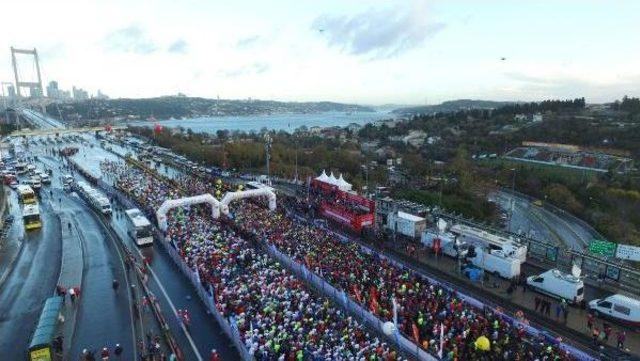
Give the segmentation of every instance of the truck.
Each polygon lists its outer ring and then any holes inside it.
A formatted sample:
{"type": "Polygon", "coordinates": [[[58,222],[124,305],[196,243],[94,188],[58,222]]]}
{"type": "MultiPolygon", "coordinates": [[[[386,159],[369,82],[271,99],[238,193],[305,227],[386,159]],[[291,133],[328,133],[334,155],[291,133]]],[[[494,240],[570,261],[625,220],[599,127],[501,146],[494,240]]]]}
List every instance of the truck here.
{"type": "Polygon", "coordinates": [[[426,219],[424,218],[400,211],[396,213],[391,213],[387,218],[387,228],[412,239],[419,237],[426,228],[426,219]]]}
{"type": "Polygon", "coordinates": [[[439,232],[436,230],[429,229],[422,232],[421,238],[421,242],[424,246],[432,248],[439,242],[441,253],[448,256],[456,259],[458,255],[458,251],[455,246],[456,244],[456,236],[449,232],[439,232]]]}
{"type": "Polygon", "coordinates": [[[492,273],[506,279],[511,279],[520,275],[521,269],[521,265],[518,259],[508,256],[502,251],[498,250],[484,249],[479,247],[475,247],[475,257],[470,258],[472,264],[490,273],[492,273]]]}
{"type": "Polygon", "coordinates": [[[482,229],[461,224],[456,224],[450,227],[450,231],[458,236],[460,241],[472,245],[478,246],[482,248],[489,248],[492,250],[502,251],[511,257],[518,259],[522,265],[526,260],[527,250],[527,245],[522,244],[515,239],[486,231],[482,229]]]}

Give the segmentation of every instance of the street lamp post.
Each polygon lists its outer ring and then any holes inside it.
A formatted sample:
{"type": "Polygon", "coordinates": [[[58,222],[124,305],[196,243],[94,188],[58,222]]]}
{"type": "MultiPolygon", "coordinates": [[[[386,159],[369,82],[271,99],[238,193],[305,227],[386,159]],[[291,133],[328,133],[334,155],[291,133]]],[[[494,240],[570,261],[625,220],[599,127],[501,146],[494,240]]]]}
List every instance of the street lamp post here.
{"type": "MultiPolygon", "coordinates": [[[[5,120],[8,124],[9,120],[9,115],[8,110],[7,97],[5,93],[5,85],[13,85],[13,83],[9,82],[0,82],[0,85],[2,89],[3,105],[5,109],[5,120]]],[[[16,123],[16,128],[18,128],[18,126],[16,123]]]]}
{"type": "Polygon", "coordinates": [[[297,185],[297,183],[299,178],[298,169],[298,141],[297,136],[294,135],[295,139],[295,179],[297,185]]]}
{"type": "Polygon", "coordinates": [[[369,193],[369,183],[368,170],[368,166],[365,164],[360,167],[364,170],[365,174],[365,186],[367,190],[367,193],[369,193]]]}
{"type": "Polygon", "coordinates": [[[265,145],[266,161],[267,181],[269,185],[271,185],[270,172],[270,152],[272,143],[272,139],[268,132],[264,136],[265,145]]]}
{"type": "Polygon", "coordinates": [[[515,186],[516,168],[512,168],[511,171],[513,172],[512,183],[512,191],[510,212],[509,219],[509,232],[512,232],[512,220],[515,203],[515,186]]]}

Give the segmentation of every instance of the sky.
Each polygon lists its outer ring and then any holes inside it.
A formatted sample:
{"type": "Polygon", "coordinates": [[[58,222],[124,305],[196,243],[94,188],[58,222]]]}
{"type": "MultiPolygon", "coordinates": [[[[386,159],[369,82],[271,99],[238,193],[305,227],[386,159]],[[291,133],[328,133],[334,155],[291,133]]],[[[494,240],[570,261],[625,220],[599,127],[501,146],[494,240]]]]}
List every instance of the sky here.
{"type": "MultiPolygon", "coordinates": [[[[214,0],[60,0],[56,1],[12,0],[1,4],[3,14],[0,35],[0,81],[14,81],[9,47],[38,48],[44,84],[56,79],[64,90],[76,85],[94,94],[98,89],[112,97],[150,97],[183,93],[190,96],[231,99],[269,99],[289,101],[310,101],[325,100],[373,105],[390,104],[432,104],[459,98],[530,101],[547,99],[584,97],[591,103],[611,101],[625,95],[640,96],[640,1],[538,0],[370,0],[315,0],[226,1],[214,0]]],[[[28,58],[19,58],[21,77],[32,80],[35,75],[33,64],[28,58]]]]}

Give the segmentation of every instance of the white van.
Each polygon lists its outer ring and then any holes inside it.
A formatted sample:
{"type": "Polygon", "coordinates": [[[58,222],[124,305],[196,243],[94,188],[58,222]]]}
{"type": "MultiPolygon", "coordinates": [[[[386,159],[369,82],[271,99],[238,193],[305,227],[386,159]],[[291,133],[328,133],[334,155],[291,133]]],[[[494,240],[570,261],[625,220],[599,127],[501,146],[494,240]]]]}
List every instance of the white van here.
{"type": "Polygon", "coordinates": [[[566,274],[556,269],[551,269],[541,274],[528,277],[526,281],[529,287],[539,292],[553,297],[567,300],[568,302],[579,303],[584,299],[584,283],[580,278],[570,274],[566,274]]]}
{"type": "Polygon", "coordinates": [[[596,299],[589,302],[589,310],[595,312],[596,316],[613,319],[629,325],[640,326],[640,300],[619,294],[615,294],[602,299],[596,299]]]}

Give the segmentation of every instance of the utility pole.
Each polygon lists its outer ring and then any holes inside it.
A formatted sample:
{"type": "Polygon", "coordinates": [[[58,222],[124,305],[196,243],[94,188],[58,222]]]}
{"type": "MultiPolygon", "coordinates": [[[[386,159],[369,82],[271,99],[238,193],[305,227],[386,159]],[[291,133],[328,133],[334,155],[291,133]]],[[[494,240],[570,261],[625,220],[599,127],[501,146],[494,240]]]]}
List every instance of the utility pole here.
{"type": "Polygon", "coordinates": [[[3,103],[5,114],[5,122],[9,122],[8,114],[7,101],[4,88],[5,82],[1,82],[2,93],[3,103]]]}
{"type": "Polygon", "coordinates": [[[512,168],[511,171],[513,172],[512,183],[512,190],[511,203],[509,219],[509,232],[512,232],[512,220],[515,202],[515,186],[516,168],[512,168]]]}
{"type": "Polygon", "coordinates": [[[264,134],[266,161],[267,181],[269,185],[271,185],[270,172],[270,153],[273,140],[272,139],[268,132],[264,134]]]}
{"type": "Polygon", "coordinates": [[[298,141],[296,137],[295,152],[295,181],[297,182],[299,178],[298,167],[298,141]]]}
{"type": "Polygon", "coordinates": [[[367,190],[367,193],[369,193],[369,175],[368,170],[369,172],[368,166],[365,164],[360,167],[364,170],[365,174],[365,186],[367,190]]]}

